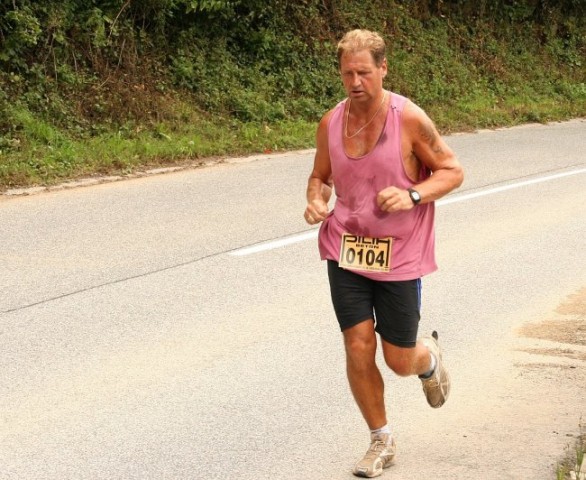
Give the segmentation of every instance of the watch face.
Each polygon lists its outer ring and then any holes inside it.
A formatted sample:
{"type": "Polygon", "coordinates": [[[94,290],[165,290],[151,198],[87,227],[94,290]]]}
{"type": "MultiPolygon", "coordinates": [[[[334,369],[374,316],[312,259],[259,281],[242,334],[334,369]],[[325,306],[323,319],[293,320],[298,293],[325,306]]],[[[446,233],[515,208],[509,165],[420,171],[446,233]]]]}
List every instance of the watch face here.
{"type": "Polygon", "coordinates": [[[409,191],[412,201],[416,204],[420,202],[421,198],[420,194],[416,191],[415,190],[411,190],[409,191]]]}

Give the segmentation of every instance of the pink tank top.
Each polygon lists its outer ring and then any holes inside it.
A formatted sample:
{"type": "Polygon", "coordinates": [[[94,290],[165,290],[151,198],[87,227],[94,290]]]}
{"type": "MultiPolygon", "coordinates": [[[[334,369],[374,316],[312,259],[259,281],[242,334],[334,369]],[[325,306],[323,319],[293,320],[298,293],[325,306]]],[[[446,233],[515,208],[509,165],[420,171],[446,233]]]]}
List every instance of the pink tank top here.
{"type": "MultiPolygon", "coordinates": [[[[376,280],[389,281],[413,280],[437,270],[434,249],[434,203],[419,204],[410,210],[392,213],[384,212],[377,206],[376,197],[378,192],[389,186],[406,189],[415,185],[405,172],[401,149],[401,115],[407,99],[391,92],[391,102],[380,138],[372,150],[362,157],[354,158],[346,155],[343,144],[344,100],[335,107],[328,126],[329,152],[336,197],[334,208],[320,228],[318,241],[321,259],[339,260],[343,233],[380,238],[392,237],[391,268],[389,272],[355,271],[357,273],[376,280]]],[[[431,173],[423,166],[419,177],[425,180],[431,173]]]]}

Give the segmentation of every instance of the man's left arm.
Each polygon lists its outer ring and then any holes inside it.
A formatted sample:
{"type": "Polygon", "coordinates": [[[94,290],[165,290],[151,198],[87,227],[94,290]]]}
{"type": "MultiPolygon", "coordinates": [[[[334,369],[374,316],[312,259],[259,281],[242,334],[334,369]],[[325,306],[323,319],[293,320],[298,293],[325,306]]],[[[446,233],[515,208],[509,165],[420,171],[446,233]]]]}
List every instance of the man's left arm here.
{"type": "MultiPolygon", "coordinates": [[[[413,103],[409,103],[403,113],[403,127],[409,138],[413,154],[419,162],[431,171],[432,175],[414,187],[421,199],[419,203],[427,203],[432,202],[442,197],[462,184],[464,176],[462,167],[455,154],[440,135],[432,121],[424,111],[413,103]]],[[[391,187],[379,192],[377,199],[379,206],[382,210],[390,212],[409,209],[415,206],[407,190],[391,187]]]]}
{"type": "Polygon", "coordinates": [[[421,197],[421,203],[428,203],[436,200],[462,185],[464,176],[462,167],[455,154],[440,135],[432,121],[425,112],[414,104],[410,104],[410,108],[405,116],[405,126],[411,134],[413,152],[417,159],[433,173],[430,177],[416,186],[417,191],[421,197]]]}

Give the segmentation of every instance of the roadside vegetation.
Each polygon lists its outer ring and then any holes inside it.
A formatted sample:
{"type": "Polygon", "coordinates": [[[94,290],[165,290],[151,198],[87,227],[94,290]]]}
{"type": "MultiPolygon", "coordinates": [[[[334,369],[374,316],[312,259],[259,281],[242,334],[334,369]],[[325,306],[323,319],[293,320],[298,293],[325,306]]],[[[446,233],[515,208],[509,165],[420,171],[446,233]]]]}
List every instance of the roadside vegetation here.
{"type": "Polygon", "coordinates": [[[0,191],[15,187],[52,184],[85,176],[123,174],[147,168],[199,162],[209,158],[313,147],[316,122],[325,111],[343,97],[335,59],[336,42],[345,31],[357,27],[377,30],[389,40],[387,87],[411,98],[429,112],[444,133],[527,123],[553,121],[586,116],[586,9],[584,0],[374,0],[366,3],[341,0],[149,0],[140,2],[129,0],[0,0],[0,191]]]}

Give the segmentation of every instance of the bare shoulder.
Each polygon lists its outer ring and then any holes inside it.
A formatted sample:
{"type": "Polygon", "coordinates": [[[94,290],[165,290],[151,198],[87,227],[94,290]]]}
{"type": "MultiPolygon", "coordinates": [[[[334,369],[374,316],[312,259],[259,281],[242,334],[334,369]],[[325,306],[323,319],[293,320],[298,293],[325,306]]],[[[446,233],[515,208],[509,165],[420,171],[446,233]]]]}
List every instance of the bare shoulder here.
{"type": "Polygon", "coordinates": [[[413,137],[417,137],[422,136],[430,138],[434,135],[437,135],[437,131],[433,122],[424,110],[413,102],[408,101],[403,111],[402,120],[404,129],[413,137]]]}
{"type": "Polygon", "coordinates": [[[412,102],[408,102],[403,111],[402,120],[404,139],[411,151],[419,161],[429,168],[433,172],[449,172],[454,175],[454,185],[462,180],[462,169],[455,154],[439,133],[433,122],[424,110],[412,102]]]}
{"type": "Polygon", "coordinates": [[[312,176],[320,178],[324,182],[328,182],[331,175],[331,166],[329,154],[329,140],[328,129],[330,120],[335,108],[333,108],[324,114],[318,125],[316,136],[316,150],[314,160],[314,168],[312,176]]]}
{"type": "Polygon", "coordinates": [[[335,109],[331,109],[323,115],[318,125],[316,137],[317,145],[318,150],[323,148],[327,145],[328,139],[328,128],[331,117],[335,109]]]}
{"type": "Polygon", "coordinates": [[[335,109],[336,108],[332,108],[323,115],[320,121],[318,126],[318,130],[325,129],[327,129],[330,119],[335,109]]]}

